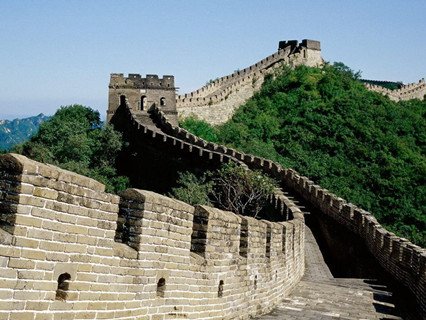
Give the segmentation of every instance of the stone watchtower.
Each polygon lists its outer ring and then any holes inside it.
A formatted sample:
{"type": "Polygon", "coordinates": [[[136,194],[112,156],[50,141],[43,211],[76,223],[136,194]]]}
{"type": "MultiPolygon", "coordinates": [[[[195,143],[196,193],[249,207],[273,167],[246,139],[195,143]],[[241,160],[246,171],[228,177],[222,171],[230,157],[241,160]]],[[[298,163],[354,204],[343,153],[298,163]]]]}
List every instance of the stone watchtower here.
{"type": "Polygon", "coordinates": [[[168,75],[164,75],[162,79],[155,75],[148,75],[143,79],[140,74],[129,74],[127,78],[122,74],[113,73],[110,78],[109,89],[109,93],[107,117],[107,121],[110,122],[118,107],[127,103],[132,113],[141,121],[148,120],[149,115],[148,110],[154,105],[158,106],[167,116],[172,123],[177,125],[176,96],[176,89],[174,85],[174,76],[168,75]]]}

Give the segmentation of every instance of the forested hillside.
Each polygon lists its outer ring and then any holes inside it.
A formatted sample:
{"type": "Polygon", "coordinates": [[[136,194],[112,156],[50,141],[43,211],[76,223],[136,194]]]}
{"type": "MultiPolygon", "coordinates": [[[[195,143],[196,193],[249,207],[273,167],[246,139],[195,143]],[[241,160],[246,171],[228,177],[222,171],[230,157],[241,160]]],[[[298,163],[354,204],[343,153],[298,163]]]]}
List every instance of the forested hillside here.
{"type": "Polygon", "coordinates": [[[12,151],[23,154],[34,160],[55,165],[98,180],[106,185],[106,190],[111,192],[126,189],[128,182],[128,178],[117,175],[116,164],[116,158],[123,145],[121,133],[113,130],[112,126],[104,126],[100,119],[99,112],[82,105],[62,106],[49,120],[41,124],[38,132],[29,141],[15,147],[12,151]]]}
{"type": "Polygon", "coordinates": [[[27,118],[22,119],[6,120],[0,120],[0,150],[7,150],[14,146],[27,140],[38,131],[39,125],[50,118],[40,113],[39,115],[27,118]]]}
{"type": "Polygon", "coordinates": [[[322,68],[312,68],[301,66],[294,69],[285,68],[277,74],[268,78],[259,92],[245,104],[239,108],[231,120],[221,126],[213,128],[206,123],[192,118],[186,119],[181,125],[196,134],[208,140],[221,143],[244,151],[277,161],[286,167],[293,168],[339,196],[373,213],[384,226],[402,236],[409,238],[419,245],[426,246],[426,187],[425,183],[426,171],[425,143],[426,139],[426,102],[417,100],[396,103],[381,95],[367,90],[350,69],[340,63],[333,66],[327,65],[322,68]]]}

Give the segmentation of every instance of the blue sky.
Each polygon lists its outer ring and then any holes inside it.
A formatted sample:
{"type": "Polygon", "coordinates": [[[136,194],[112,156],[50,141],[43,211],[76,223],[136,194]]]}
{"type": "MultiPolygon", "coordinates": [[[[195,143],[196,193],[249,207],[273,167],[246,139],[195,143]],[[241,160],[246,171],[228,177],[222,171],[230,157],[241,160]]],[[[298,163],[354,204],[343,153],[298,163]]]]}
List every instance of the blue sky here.
{"type": "Polygon", "coordinates": [[[53,114],[59,106],[80,103],[99,110],[104,117],[107,104],[107,87],[110,73],[173,74],[181,93],[198,88],[210,79],[225,75],[254,63],[275,51],[280,40],[309,38],[321,41],[323,58],[328,61],[341,61],[355,70],[361,70],[364,78],[413,82],[426,76],[426,1],[363,0],[291,1],[284,0],[198,1],[183,0],[133,1],[86,0],[16,1],[0,0],[0,120],[35,115],[39,113],[53,114]]]}

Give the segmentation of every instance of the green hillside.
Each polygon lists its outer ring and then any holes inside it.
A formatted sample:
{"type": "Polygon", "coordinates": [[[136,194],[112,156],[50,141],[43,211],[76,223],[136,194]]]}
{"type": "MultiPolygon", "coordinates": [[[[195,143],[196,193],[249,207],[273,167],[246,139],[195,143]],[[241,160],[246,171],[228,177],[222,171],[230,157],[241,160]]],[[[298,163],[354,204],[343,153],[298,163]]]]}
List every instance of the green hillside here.
{"type": "Polygon", "coordinates": [[[402,236],[409,238],[419,245],[426,246],[426,186],[425,182],[426,170],[425,144],[426,140],[426,102],[417,100],[396,103],[381,95],[367,90],[350,69],[340,63],[333,66],[327,65],[322,68],[312,68],[301,66],[294,69],[285,68],[278,74],[267,79],[259,92],[245,104],[239,108],[231,120],[220,126],[213,128],[206,123],[195,119],[186,119],[181,126],[206,139],[217,142],[276,161],[287,167],[293,168],[339,196],[373,213],[384,226],[402,236]]]}
{"type": "Polygon", "coordinates": [[[403,83],[399,81],[399,82],[390,81],[372,80],[365,79],[361,79],[361,82],[369,84],[376,85],[392,90],[400,89],[403,85],[403,83]]]}
{"type": "Polygon", "coordinates": [[[27,118],[21,119],[15,119],[11,121],[7,120],[0,120],[0,150],[8,150],[14,146],[18,144],[22,143],[26,141],[38,131],[40,124],[50,118],[40,113],[39,115],[27,118]]]}
{"type": "Polygon", "coordinates": [[[37,133],[24,143],[14,147],[12,151],[26,156],[37,161],[56,165],[60,167],[95,179],[105,184],[107,191],[111,192],[126,189],[128,178],[117,175],[116,166],[116,158],[123,145],[122,136],[119,132],[113,130],[112,126],[104,126],[100,118],[99,112],[82,105],[61,106],[50,119],[41,124],[37,133]]]}

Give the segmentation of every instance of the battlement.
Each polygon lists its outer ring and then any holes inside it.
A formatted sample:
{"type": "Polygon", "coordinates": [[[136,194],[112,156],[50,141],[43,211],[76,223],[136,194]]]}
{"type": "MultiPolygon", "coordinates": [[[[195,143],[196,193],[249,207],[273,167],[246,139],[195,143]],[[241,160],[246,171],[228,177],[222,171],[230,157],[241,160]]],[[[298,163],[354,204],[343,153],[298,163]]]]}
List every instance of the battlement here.
{"type": "MultiPolygon", "coordinates": [[[[179,127],[174,127],[169,123],[165,114],[158,109],[154,108],[154,118],[162,129],[167,132],[173,133],[173,136],[178,137],[195,146],[228,155],[248,166],[251,169],[258,169],[280,181],[285,188],[292,190],[300,195],[302,199],[357,235],[360,242],[363,242],[371,253],[379,263],[390,275],[414,294],[418,303],[419,310],[426,315],[426,249],[420,247],[403,238],[398,237],[381,226],[372,214],[348,202],[316,184],[308,178],[301,175],[292,169],[282,167],[273,161],[242,153],[234,149],[208,142],[179,127]]],[[[282,213],[292,206],[288,199],[280,199],[278,194],[275,207],[282,207],[287,208],[282,213]]],[[[301,213],[296,211],[292,212],[293,217],[298,217],[301,213]]]]}
{"type": "Polygon", "coordinates": [[[299,44],[298,40],[294,40],[280,41],[279,43],[278,50],[283,50],[289,47],[290,47],[291,51],[298,47],[303,47],[312,50],[316,50],[321,51],[320,42],[320,41],[313,40],[303,39],[300,44],[299,44]]]}
{"type": "Polygon", "coordinates": [[[108,123],[114,115],[119,106],[125,104],[129,106],[133,112],[138,113],[140,119],[148,119],[147,111],[154,105],[159,105],[177,124],[176,97],[176,90],[174,82],[174,76],[170,75],[163,75],[162,79],[158,75],[152,74],[147,74],[145,78],[141,74],[131,73],[126,77],[121,73],[112,73],[110,76],[108,103],[107,119],[108,123]]]}
{"type": "Polygon", "coordinates": [[[212,124],[219,124],[224,122],[231,117],[235,109],[241,105],[253,95],[262,85],[265,75],[271,73],[284,65],[288,65],[293,67],[299,65],[318,66],[322,64],[320,41],[303,39],[300,43],[296,40],[280,41],[278,47],[278,51],[268,56],[252,65],[241,70],[238,70],[229,75],[218,78],[208,83],[199,89],[189,93],[182,94],[177,96],[177,109],[179,116],[184,117],[194,114],[199,118],[207,121],[212,124]]]}
{"type": "Polygon", "coordinates": [[[147,74],[145,78],[138,74],[129,73],[126,78],[123,73],[112,73],[110,76],[110,88],[124,87],[128,88],[143,89],[156,89],[171,90],[175,90],[174,81],[174,76],[170,75],[165,75],[161,78],[157,75],[151,74],[147,74]]]}
{"type": "Polygon", "coordinates": [[[399,88],[394,90],[391,90],[377,84],[365,83],[366,88],[372,91],[380,93],[389,97],[391,100],[396,101],[415,99],[424,100],[426,95],[426,86],[425,79],[423,78],[417,82],[406,84],[401,84],[399,88]]]}
{"type": "Polygon", "coordinates": [[[298,283],[304,272],[304,221],[301,215],[291,221],[277,222],[262,221],[205,206],[194,206],[148,191],[129,189],[117,196],[103,192],[104,186],[89,178],[49,165],[41,164],[18,154],[0,155],[0,300],[0,319],[146,319],[244,319],[270,311],[298,283]]]}

